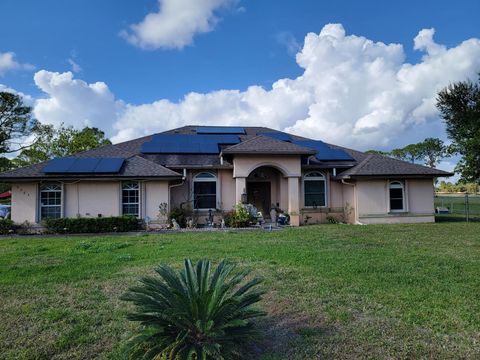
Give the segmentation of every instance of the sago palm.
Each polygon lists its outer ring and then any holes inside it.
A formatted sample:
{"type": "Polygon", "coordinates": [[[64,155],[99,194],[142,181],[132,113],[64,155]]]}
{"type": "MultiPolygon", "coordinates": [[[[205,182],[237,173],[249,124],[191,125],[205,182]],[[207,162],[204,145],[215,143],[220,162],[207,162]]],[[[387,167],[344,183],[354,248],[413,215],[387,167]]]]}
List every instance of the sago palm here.
{"type": "Polygon", "coordinates": [[[223,261],[212,271],[211,261],[201,260],[194,267],[189,259],[186,259],[182,271],[177,271],[163,264],[154,270],[160,277],[145,277],[140,280],[141,285],[132,288],[121,298],[136,305],[135,311],[127,316],[129,320],[140,322],[142,329],[141,333],[129,340],[128,353],[129,358],[142,359],[203,359],[224,359],[241,358],[245,345],[257,334],[252,320],[265,314],[254,306],[261,298],[263,291],[257,288],[262,279],[256,278],[246,280],[249,271],[236,271],[234,265],[223,261]]]}

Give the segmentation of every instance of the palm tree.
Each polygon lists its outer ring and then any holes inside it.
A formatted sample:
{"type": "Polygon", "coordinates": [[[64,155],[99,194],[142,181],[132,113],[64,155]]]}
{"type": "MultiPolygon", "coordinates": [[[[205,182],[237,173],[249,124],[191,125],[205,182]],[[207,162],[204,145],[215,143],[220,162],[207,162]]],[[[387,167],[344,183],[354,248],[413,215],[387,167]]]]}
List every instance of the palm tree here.
{"type": "Polygon", "coordinates": [[[257,335],[252,320],[265,314],[253,306],[260,301],[264,292],[256,287],[262,280],[258,278],[245,281],[249,271],[235,271],[235,265],[222,261],[213,272],[210,261],[200,260],[194,267],[189,259],[186,259],[182,270],[178,272],[166,265],[161,265],[154,270],[160,277],[143,277],[139,286],[133,287],[121,298],[136,305],[136,311],[128,315],[129,320],[139,322],[142,326],[141,333],[129,340],[128,355],[130,359],[203,359],[224,359],[241,358],[245,345],[257,335]]]}

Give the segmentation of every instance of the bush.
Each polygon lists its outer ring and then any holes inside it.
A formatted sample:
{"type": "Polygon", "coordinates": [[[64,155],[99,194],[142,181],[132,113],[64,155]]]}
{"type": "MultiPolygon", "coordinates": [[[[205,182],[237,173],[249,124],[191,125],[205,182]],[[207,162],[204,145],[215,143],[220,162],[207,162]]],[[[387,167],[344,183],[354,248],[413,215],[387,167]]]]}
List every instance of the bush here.
{"type": "Polygon", "coordinates": [[[248,212],[242,204],[237,204],[234,210],[227,212],[224,216],[225,225],[228,227],[239,228],[244,227],[248,227],[252,223],[256,223],[256,218],[248,212]]]}
{"type": "Polygon", "coordinates": [[[187,218],[189,214],[189,211],[179,208],[175,208],[170,211],[168,217],[170,224],[174,218],[182,228],[185,228],[187,224],[187,218]]]}
{"type": "Polygon", "coordinates": [[[122,232],[140,230],[142,225],[140,220],[131,216],[122,216],[120,217],[108,217],[86,218],[75,218],[45,219],[43,223],[49,233],[89,233],[112,232],[122,232]]]}
{"type": "Polygon", "coordinates": [[[253,306],[261,300],[262,291],[255,288],[262,281],[258,278],[243,282],[249,271],[235,271],[234,265],[222,261],[213,272],[210,261],[201,260],[194,267],[188,258],[184,264],[183,270],[177,271],[166,265],[159,266],[155,271],[161,277],[143,277],[140,285],[130,289],[121,299],[136,304],[136,311],[128,315],[129,320],[139,322],[143,327],[140,334],[130,339],[127,347],[129,358],[154,359],[228,359],[243,357],[245,351],[241,348],[257,334],[254,327],[252,320],[265,314],[253,306]]]}
{"type": "Polygon", "coordinates": [[[0,219],[0,234],[3,235],[10,234],[14,229],[14,223],[12,220],[8,219],[0,219]]]}

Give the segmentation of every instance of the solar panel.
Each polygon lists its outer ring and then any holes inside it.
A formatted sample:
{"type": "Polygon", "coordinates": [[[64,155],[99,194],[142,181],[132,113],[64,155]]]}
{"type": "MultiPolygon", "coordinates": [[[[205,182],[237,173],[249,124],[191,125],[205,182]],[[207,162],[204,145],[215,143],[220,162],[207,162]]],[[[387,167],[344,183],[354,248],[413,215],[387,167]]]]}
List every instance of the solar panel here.
{"type": "Polygon", "coordinates": [[[43,167],[43,172],[48,173],[58,173],[67,172],[70,167],[71,166],[72,166],[76,159],[72,158],[56,158],[51,160],[43,167]]]}
{"type": "Polygon", "coordinates": [[[182,143],[164,142],[149,142],[144,144],[143,144],[141,152],[145,154],[165,153],[168,154],[179,154],[183,153],[188,154],[219,154],[219,148],[218,143],[211,142],[211,143],[186,142],[182,143]]]}
{"type": "Polygon", "coordinates": [[[245,134],[245,129],[241,127],[197,127],[196,130],[197,134],[245,134]]]}
{"type": "Polygon", "coordinates": [[[88,157],[84,158],[66,157],[64,158],[58,158],[50,160],[43,168],[43,173],[115,173],[120,171],[120,169],[124,162],[124,158],[96,158],[88,157]]]}
{"type": "Polygon", "coordinates": [[[231,145],[240,143],[240,139],[238,135],[224,134],[197,135],[189,134],[163,134],[154,135],[151,141],[143,144],[141,152],[146,154],[161,153],[180,153],[217,154],[220,152],[219,147],[220,144],[224,145],[226,144],[231,145]]]}
{"type": "Polygon", "coordinates": [[[263,136],[267,136],[278,140],[290,142],[292,139],[290,135],[286,133],[280,132],[258,132],[257,135],[263,136]]]}
{"type": "Polygon", "coordinates": [[[95,169],[100,160],[99,158],[77,158],[70,168],[69,167],[68,172],[81,173],[90,173],[94,172],[95,169]]]}
{"type": "Polygon", "coordinates": [[[151,142],[194,142],[211,143],[232,144],[236,144],[240,142],[240,139],[238,135],[220,134],[201,135],[185,134],[155,134],[152,138],[151,142]]]}
{"type": "Polygon", "coordinates": [[[119,172],[124,162],[124,158],[101,158],[94,171],[96,173],[115,173],[119,172]]]}
{"type": "Polygon", "coordinates": [[[319,161],[338,160],[344,161],[354,160],[349,154],[344,151],[340,149],[335,149],[330,147],[322,141],[310,140],[295,140],[291,143],[301,146],[314,149],[318,152],[315,156],[319,161]]]}

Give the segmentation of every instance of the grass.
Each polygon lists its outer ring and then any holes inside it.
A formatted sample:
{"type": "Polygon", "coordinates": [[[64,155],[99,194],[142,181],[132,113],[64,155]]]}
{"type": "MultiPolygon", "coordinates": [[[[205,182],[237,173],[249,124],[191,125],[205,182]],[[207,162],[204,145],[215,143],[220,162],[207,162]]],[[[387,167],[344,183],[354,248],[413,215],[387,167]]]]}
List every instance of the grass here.
{"type": "Polygon", "coordinates": [[[443,359],[480,357],[480,223],[442,223],[441,224],[368,226],[324,225],[274,232],[185,233],[161,235],[146,234],[135,236],[82,236],[38,238],[0,238],[0,359],[121,359],[122,344],[131,334],[136,325],[124,320],[128,308],[118,297],[143,274],[151,273],[153,267],[162,261],[180,267],[184,258],[200,259],[205,257],[216,261],[226,258],[253,269],[256,274],[265,277],[265,286],[268,291],[262,304],[269,315],[258,324],[264,335],[252,350],[252,357],[264,360],[330,358],[428,358],[443,359]]]}

